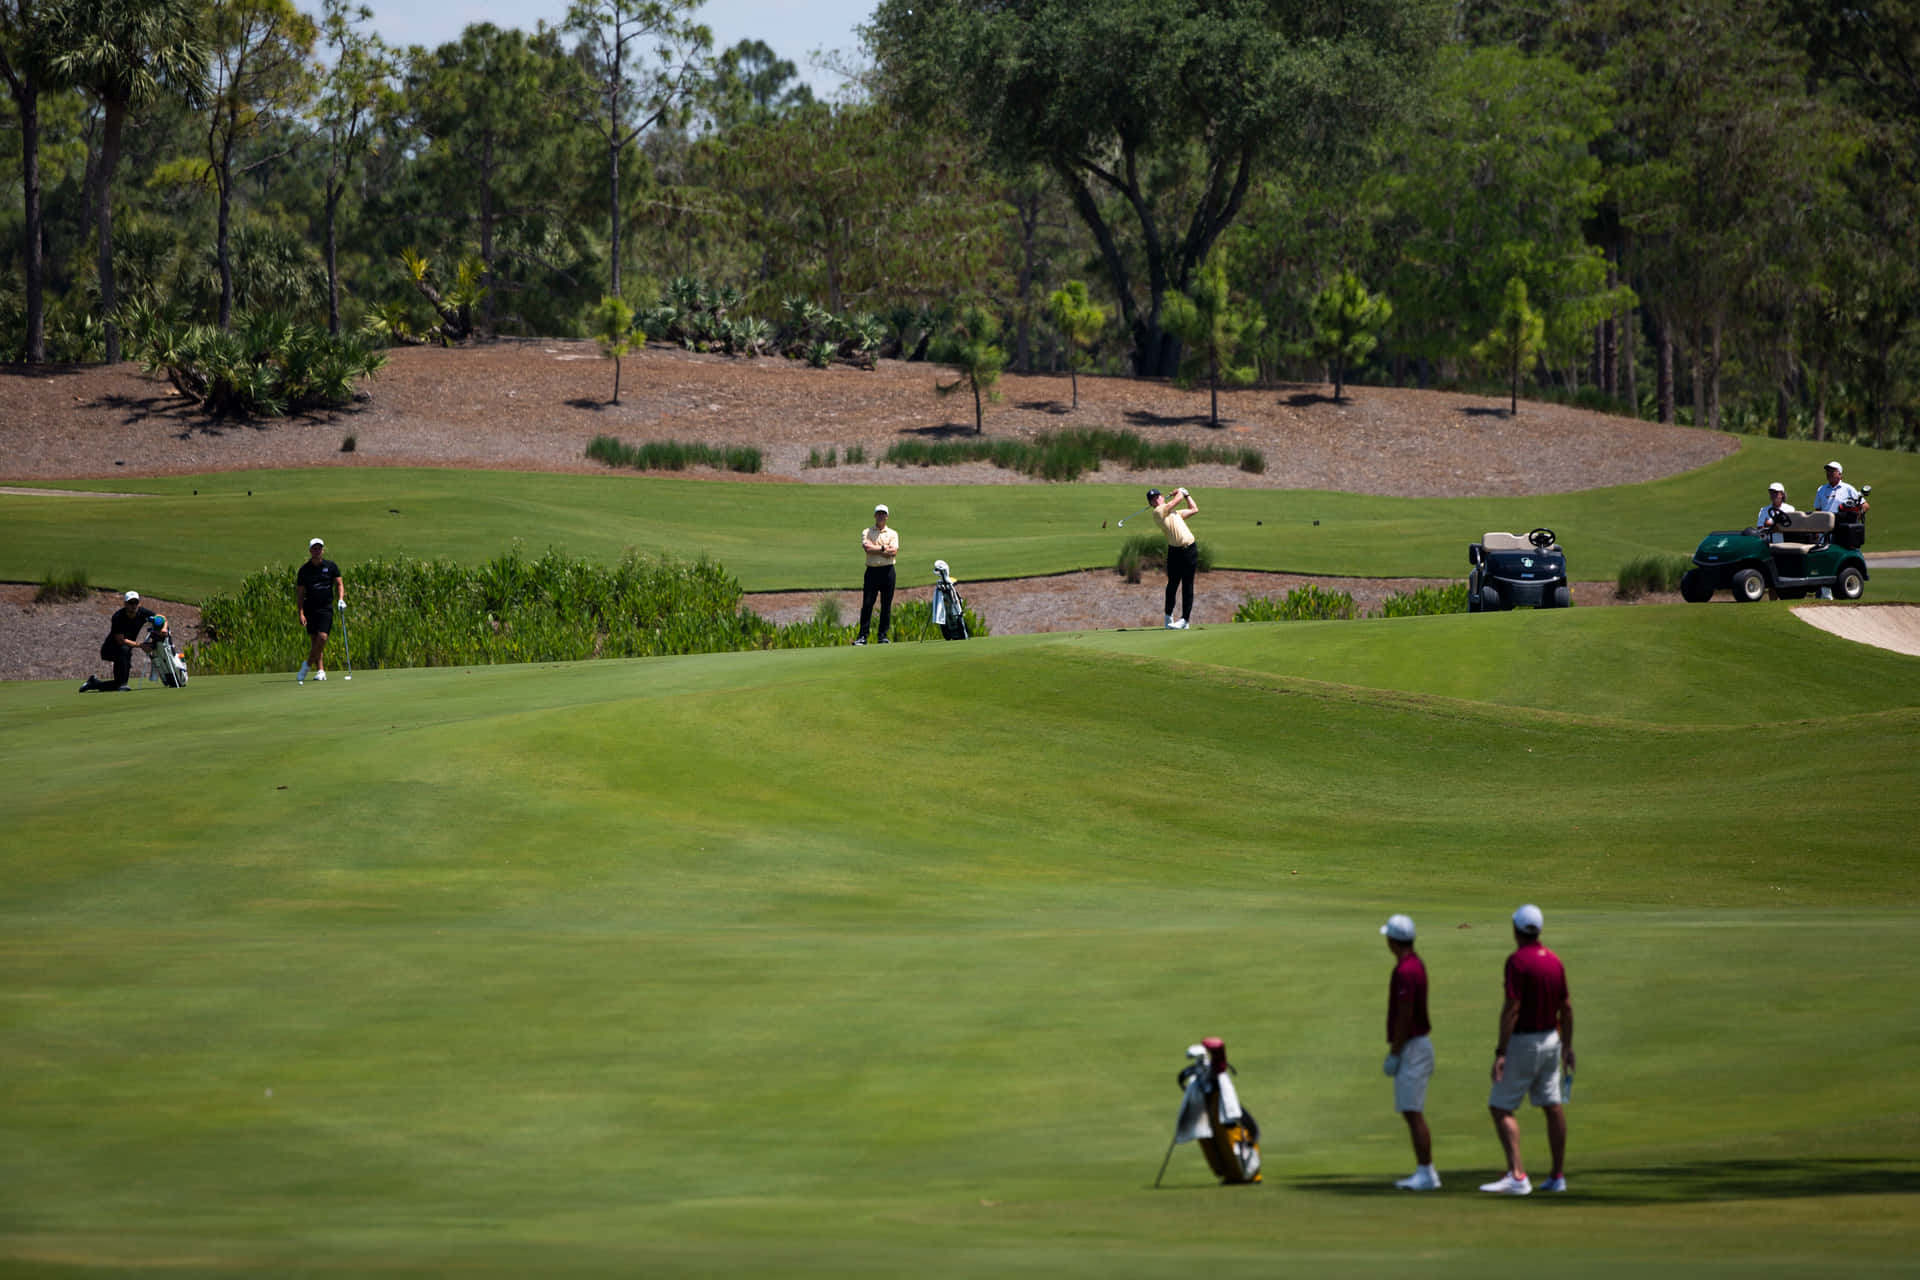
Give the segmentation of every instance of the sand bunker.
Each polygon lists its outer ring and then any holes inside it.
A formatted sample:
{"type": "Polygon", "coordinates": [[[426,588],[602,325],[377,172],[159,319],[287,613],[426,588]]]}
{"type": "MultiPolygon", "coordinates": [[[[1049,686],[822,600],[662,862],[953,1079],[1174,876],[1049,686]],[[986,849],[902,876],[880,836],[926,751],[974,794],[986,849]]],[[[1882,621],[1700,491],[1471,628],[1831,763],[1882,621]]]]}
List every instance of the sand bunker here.
{"type": "Polygon", "coordinates": [[[1830,606],[1803,606],[1792,610],[1798,617],[1816,627],[1843,638],[1909,655],[1920,656],[1920,606],[1905,604],[1840,607],[1830,606]]]}

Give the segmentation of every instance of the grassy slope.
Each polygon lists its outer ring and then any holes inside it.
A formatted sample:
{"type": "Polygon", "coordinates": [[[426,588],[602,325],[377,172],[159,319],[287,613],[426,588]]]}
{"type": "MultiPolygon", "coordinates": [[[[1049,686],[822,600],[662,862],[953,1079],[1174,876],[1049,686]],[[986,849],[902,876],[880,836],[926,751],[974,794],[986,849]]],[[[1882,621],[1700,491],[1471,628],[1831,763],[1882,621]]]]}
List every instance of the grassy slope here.
{"type": "MultiPolygon", "coordinates": [[[[554,547],[609,560],[629,549],[712,555],[752,590],[851,587],[858,584],[857,536],[873,500],[889,499],[905,539],[905,581],[931,581],[930,561],[945,557],[964,579],[1016,577],[1111,565],[1126,533],[1113,523],[1140,505],[1138,481],[1058,486],[887,486],[887,469],[877,469],[871,486],[768,485],[610,475],[591,477],[409,470],[268,472],[143,480],[141,501],[0,496],[0,580],[31,581],[80,567],[101,587],[133,583],[156,597],[200,600],[266,563],[296,562],[317,530],[343,565],[395,552],[475,562],[503,551],[519,538],[533,554],[554,547]]],[[[1611,580],[1620,564],[1649,554],[1688,556],[1706,531],[1744,525],[1761,503],[1767,481],[1782,476],[1806,500],[1832,447],[1744,438],[1738,454],[1697,472],[1646,485],[1522,499],[1395,499],[1298,490],[1206,491],[1195,525],[1222,567],[1360,576],[1465,576],[1465,546],[1486,529],[1552,526],[1568,548],[1575,578],[1611,580]]],[[[1920,490],[1920,457],[1843,449],[1849,471],[1878,486],[1871,547],[1920,549],[1920,506],[1898,496],[1920,490]]]]}
{"type": "Polygon", "coordinates": [[[0,1256],[91,1264],[550,1271],[1155,1275],[1198,1262],[1221,1271],[1482,1274],[1539,1248],[1559,1274],[1905,1272],[1917,1250],[1920,1019],[1902,993],[1920,980],[1910,826],[1920,661],[1853,649],[1765,609],[1610,612],[1119,634],[552,667],[381,673],[306,691],[267,677],[197,681],[189,693],[76,700],[63,684],[0,686],[7,855],[0,904],[0,1256]],[[1573,1115],[1575,1197],[1513,1205],[1470,1193],[1496,1162],[1482,1082],[1510,907],[1537,898],[1573,974],[1583,1067],[1573,1115]],[[1447,1193],[1417,1200],[1381,1189],[1408,1161],[1377,1065],[1386,956],[1376,924],[1396,908],[1422,921],[1442,1063],[1429,1104],[1447,1193]],[[1267,1186],[1214,1192],[1191,1149],[1148,1191],[1173,1115],[1181,1047],[1225,1033],[1266,1131],[1267,1186]]]}

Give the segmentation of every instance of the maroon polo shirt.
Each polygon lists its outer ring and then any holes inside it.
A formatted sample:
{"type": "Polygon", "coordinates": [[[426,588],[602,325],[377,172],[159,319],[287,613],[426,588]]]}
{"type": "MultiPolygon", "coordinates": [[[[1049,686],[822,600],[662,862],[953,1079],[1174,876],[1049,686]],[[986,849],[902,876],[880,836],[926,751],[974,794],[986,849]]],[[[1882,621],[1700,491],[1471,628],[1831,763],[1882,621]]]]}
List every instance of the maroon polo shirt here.
{"type": "Polygon", "coordinates": [[[1507,998],[1518,1002],[1519,1012],[1515,1027],[1515,1033],[1538,1033],[1557,1029],[1559,1009],[1567,1002],[1568,988],[1564,967],[1556,955],[1537,940],[1520,946],[1508,957],[1505,967],[1505,986],[1507,998]]]}
{"type": "Polygon", "coordinates": [[[1412,1018],[1410,1037],[1430,1034],[1428,1014],[1428,977],[1423,963],[1416,953],[1410,952],[1399,960],[1391,976],[1387,1020],[1387,1040],[1392,1045],[1396,1016],[1403,1009],[1410,1009],[1412,1018]]]}

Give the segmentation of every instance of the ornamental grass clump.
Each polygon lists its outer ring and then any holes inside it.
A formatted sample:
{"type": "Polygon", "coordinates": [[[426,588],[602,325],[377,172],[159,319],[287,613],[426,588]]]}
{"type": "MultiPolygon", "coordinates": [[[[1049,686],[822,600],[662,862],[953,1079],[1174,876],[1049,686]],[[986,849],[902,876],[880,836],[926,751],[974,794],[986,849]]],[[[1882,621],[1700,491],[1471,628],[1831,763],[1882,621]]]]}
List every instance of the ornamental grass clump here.
{"type": "Polygon", "coordinates": [[[33,597],[34,603],[54,603],[84,599],[90,592],[87,571],[81,568],[75,568],[63,573],[49,572],[39,584],[33,597]]]}
{"type": "Polygon", "coordinates": [[[1355,619],[1359,614],[1353,598],[1349,592],[1328,590],[1311,583],[1290,590],[1284,598],[1265,596],[1248,596],[1233,614],[1233,622],[1253,622],[1355,619]]]}
{"type": "Polygon", "coordinates": [[[1384,599],[1376,615],[1383,618],[1394,618],[1437,615],[1468,612],[1468,595],[1466,583],[1462,581],[1440,587],[1424,586],[1409,592],[1391,594],[1384,599]]]}
{"type": "Polygon", "coordinates": [[[609,467],[654,471],[682,471],[694,467],[704,467],[748,474],[758,473],[762,468],[764,460],[760,449],[750,446],[714,446],[661,440],[632,446],[610,436],[601,435],[595,437],[586,448],[586,456],[609,467]]]}
{"type": "Polygon", "coordinates": [[[1232,465],[1253,475],[1265,472],[1265,458],[1257,449],[1190,445],[1181,441],[1150,442],[1133,431],[1069,428],[1041,435],[1033,440],[900,441],[890,445],[881,461],[898,466],[944,466],[981,462],[1044,480],[1066,482],[1100,470],[1104,462],[1119,462],[1134,471],[1167,471],[1203,464],[1232,465]]]}
{"type": "Polygon", "coordinates": [[[1678,590],[1681,577],[1692,567],[1689,558],[1674,556],[1648,556],[1621,566],[1616,578],[1616,597],[1628,600],[1637,599],[1647,593],[1671,593],[1678,590]]]}

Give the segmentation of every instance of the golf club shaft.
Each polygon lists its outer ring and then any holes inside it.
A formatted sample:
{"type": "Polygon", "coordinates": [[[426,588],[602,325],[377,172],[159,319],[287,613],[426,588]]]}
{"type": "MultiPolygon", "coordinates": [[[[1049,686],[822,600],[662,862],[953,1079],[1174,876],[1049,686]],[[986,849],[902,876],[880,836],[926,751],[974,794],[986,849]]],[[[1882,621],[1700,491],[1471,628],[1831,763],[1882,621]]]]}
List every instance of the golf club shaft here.
{"type": "Polygon", "coordinates": [[[1156,1177],[1154,1188],[1158,1189],[1171,1156],[1178,1142],[1178,1134],[1170,1143],[1165,1156],[1156,1177]]]}
{"type": "Polygon", "coordinates": [[[1117,524],[1124,525],[1126,519],[1133,519],[1139,515],[1152,510],[1152,504],[1132,513],[1127,517],[1121,519],[1117,524]]]}
{"type": "Polygon", "coordinates": [[[342,610],[340,614],[341,629],[346,661],[347,678],[351,679],[352,671],[350,636],[345,610],[342,610]]]}

